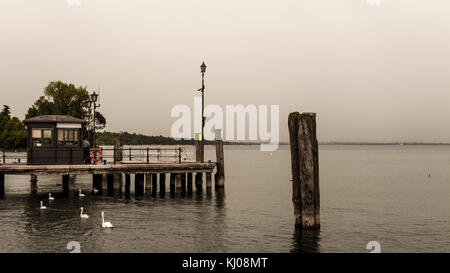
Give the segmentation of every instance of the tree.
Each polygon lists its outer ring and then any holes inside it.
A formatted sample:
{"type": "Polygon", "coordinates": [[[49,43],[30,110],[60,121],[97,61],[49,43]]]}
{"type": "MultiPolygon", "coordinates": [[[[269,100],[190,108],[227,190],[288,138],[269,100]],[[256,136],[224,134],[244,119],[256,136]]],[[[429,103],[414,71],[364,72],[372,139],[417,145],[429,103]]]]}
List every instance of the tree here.
{"type": "Polygon", "coordinates": [[[6,123],[4,127],[0,132],[0,147],[8,149],[13,149],[22,148],[26,147],[27,132],[22,122],[16,117],[11,117],[6,123]]]}
{"type": "MultiPolygon", "coordinates": [[[[65,83],[61,81],[54,82],[50,82],[44,89],[44,96],[39,97],[29,109],[25,118],[29,118],[41,115],[67,115],[86,120],[90,123],[93,121],[93,117],[89,94],[86,87],[81,86],[77,87],[70,83],[65,83]]],[[[106,124],[106,119],[100,112],[96,111],[95,115],[96,119],[97,129],[103,129],[106,124]]],[[[86,128],[85,136],[87,134],[92,142],[92,133],[93,129],[92,124],[86,128]]]]}
{"type": "MultiPolygon", "coordinates": [[[[77,87],[70,83],[65,83],[61,81],[51,82],[44,89],[44,96],[41,96],[28,110],[25,118],[29,118],[41,115],[67,115],[82,119],[92,120],[92,116],[89,101],[90,97],[86,87],[81,86],[77,87]]],[[[100,121],[106,124],[106,119],[98,112],[95,117],[101,117],[100,121]]]]}
{"type": "Polygon", "coordinates": [[[11,118],[10,113],[10,107],[6,105],[4,105],[2,111],[0,113],[0,135],[4,129],[6,124],[10,119],[11,118]]]}

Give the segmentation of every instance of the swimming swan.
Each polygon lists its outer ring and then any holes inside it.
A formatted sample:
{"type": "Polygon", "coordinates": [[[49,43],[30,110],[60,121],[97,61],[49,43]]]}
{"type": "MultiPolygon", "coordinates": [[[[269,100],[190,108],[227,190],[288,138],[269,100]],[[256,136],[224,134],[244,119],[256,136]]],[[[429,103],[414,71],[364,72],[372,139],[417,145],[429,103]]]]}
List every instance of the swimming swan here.
{"type": "Polygon", "coordinates": [[[43,201],[40,201],[40,209],[42,210],[47,209],[47,207],[43,205],[43,201]]]}
{"type": "Polygon", "coordinates": [[[113,228],[113,224],[112,226],[111,222],[105,222],[104,219],[104,213],[103,211],[101,212],[102,218],[102,227],[105,228],[113,228]]]}
{"type": "Polygon", "coordinates": [[[79,189],[79,197],[84,197],[86,196],[82,193],[81,189],[79,189]]]}
{"type": "Polygon", "coordinates": [[[49,197],[48,200],[54,200],[54,197],[51,196],[51,193],[49,193],[49,197]]]}
{"type": "Polygon", "coordinates": [[[79,209],[81,210],[80,215],[81,218],[84,219],[86,219],[90,217],[86,214],[83,214],[84,208],[82,207],[79,209]]]}

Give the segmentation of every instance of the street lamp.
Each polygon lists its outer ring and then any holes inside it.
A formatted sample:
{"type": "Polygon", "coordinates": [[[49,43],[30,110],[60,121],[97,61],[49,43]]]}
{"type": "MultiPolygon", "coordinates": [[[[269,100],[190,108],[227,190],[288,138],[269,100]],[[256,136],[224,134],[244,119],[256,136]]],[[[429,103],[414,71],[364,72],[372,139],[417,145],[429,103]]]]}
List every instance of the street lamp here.
{"type": "Polygon", "coordinates": [[[202,77],[202,88],[197,91],[202,91],[202,128],[200,145],[201,147],[201,162],[204,162],[204,128],[205,124],[204,109],[204,92],[205,88],[204,79],[204,75],[206,71],[206,66],[204,62],[203,62],[201,66],[200,65],[202,77]]]}
{"type": "Polygon", "coordinates": [[[95,91],[91,94],[90,95],[90,102],[89,100],[90,107],[93,106],[93,143],[92,147],[96,147],[96,135],[95,131],[96,127],[96,108],[100,107],[100,104],[97,104],[98,96],[99,96],[95,91]]]}

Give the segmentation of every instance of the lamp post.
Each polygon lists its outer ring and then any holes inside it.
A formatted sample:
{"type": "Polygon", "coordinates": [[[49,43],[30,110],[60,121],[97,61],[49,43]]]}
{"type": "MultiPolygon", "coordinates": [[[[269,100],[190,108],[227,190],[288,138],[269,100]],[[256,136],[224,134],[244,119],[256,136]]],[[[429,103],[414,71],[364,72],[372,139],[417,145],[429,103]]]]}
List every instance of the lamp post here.
{"type": "Polygon", "coordinates": [[[203,62],[201,66],[200,65],[202,77],[202,88],[197,91],[202,91],[202,128],[200,146],[201,144],[201,161],[203,164],[204,160],[204,128],[205,124],[204,109],[204,92],[205,88],[204,79],[204,75],[206,71],[206,66],[204,62],[203,62]]]}
{"type": "Polygon", "coordinates": [[[100,104],[97,104],[98,96],[98,95],[95,91],[91,94],[90,95],[90,99],[89,104],[90,102],[90,108],[92,105],[93,109],[93,143],[92,147],[96,147],[96,135],[95,131],[96,127],[96,108],[100,107],[100,104]]]}

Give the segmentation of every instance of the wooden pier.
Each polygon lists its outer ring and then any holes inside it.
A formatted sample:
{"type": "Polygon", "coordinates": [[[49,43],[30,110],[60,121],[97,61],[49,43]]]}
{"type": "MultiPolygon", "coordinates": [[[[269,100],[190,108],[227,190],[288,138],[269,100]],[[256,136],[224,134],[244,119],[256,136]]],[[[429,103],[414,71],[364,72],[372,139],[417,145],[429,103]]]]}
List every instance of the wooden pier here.
{"type": "Polygon", "coordinates": [[[105,164],[65,165],[34,165],[6,164],[0,165],[0,195],[4,195],[5,175],[31,175],[30,185],[32,192],[36,192],[38,181],[37,175],[62,175],[62,192],[69,192],[75,189],[76,174],[92,174],[93,188],[104,193],[117,192],[121,192],[124,179],[125,181],[125,194],[130,191],[131,174],[134,174],[135,182],[135,193],[138,194],[150,193],[155,194],[158,190],[158,184],[161,195],[165,193],[166,185],[166,173],[170,180],[170,189],[171,193],[179,193],[192,192],[192,177],[195,177],[195,183],[197,191],[201,193],[204,177],[206,178],[206,189],[212,189],[211,177],[216,167],[216,162],[185,162],[181,163],[147,163],[105,164]]]}

